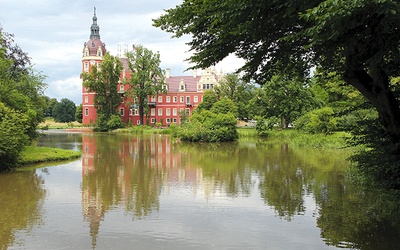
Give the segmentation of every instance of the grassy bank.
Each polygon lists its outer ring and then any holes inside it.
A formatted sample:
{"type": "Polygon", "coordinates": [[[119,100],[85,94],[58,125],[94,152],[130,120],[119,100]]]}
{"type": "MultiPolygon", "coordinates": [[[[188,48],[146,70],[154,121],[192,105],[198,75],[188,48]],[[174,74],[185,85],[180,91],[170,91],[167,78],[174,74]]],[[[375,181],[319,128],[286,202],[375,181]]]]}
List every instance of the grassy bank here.
{"type": "Polygon", "coordinates": [[[75,121],[73,122],[65,123],[55,122],[53,118],[51,117],[47,117],[44,123],[39,124],[39,129],[45,129],[43,130],[50,129],[60,129],[75,128],[79,128],[84,126],[82,124],[75,121]]]}
{"type": "Polygon", "coordinates": [[[78,158],[81,156],[81,152],[79,152],[71,150],[67,150],[56,148],[39,147],[33,146],[29,146],[25,148],[21,154],[21,157],[19,161],[19,165],[24,165],[38,163],[54,161],[61,161],[73,159],[78,158]]]}
{"type": "MultiPolygon", "coordinates": [[[[284,143],[289,145],[293,147],[306,148],[313,148],[336,149],[349,147],[348,146],[345,139],[350,138],[351,134],[344,132],[336,132],[329,135],[321,134],[309,134],[292,129],[286,129],[284,130],[271,130],[265,140],[271,143],[284,143]]],[[[238,128],[239,138],[253,137],[258,137],[256,130],[252,128],[238,128]]]]}

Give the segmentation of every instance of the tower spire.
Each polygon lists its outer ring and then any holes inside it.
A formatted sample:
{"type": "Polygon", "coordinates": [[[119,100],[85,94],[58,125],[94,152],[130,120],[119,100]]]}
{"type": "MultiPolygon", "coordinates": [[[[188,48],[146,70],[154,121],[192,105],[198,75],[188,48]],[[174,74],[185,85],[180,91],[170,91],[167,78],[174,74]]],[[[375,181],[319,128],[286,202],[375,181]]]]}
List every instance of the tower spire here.
{"type": "Polygon", "coordinates": [[[91,30],[90,39],[100,39],[99,29],[100,30],[98,23],[97,25],[96,7],[94,7],[94,14],[93,19],[92,17],[93,22],[91,26],[91,30]]]}

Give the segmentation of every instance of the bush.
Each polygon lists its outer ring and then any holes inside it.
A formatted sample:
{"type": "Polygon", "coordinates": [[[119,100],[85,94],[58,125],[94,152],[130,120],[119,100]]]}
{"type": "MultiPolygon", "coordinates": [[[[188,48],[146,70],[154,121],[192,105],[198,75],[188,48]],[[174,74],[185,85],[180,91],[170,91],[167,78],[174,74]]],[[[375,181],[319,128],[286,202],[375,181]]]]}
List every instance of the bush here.
{"type": "Polygon", "coordinates": [[[96,118],[96,123],[94,131],[101,132],[105,132],[116,129],[125,127],[125,125],[119,115],[111,115],[111,116],[108,120],[103,114],[99,114],[97,120],[96,118]]]}
{"type": "Polygon", "coordinates": [[[1,102],[0,103],[0,165],[0,170],[5,170],[10,168],[14,166],[17,162],[23,147],[29,143],[29,137],[26,133],[29,126],[29,121],[27,116],[13,110],[7,107],[1,102]]]}
{"type": "Polygon", "coordinates": [[[304,115],[298,119],[295,123],[297,129],[305,131],[309,133],[323,133],[328,134],[333,132],[336,128],[337,122],[334,116],[334,112],[332,108],[328,107],[324,107],[319,109],[314,110],[304,115]]]}
{"type": "Polygon", "coordinates": [[[201,142],[217,142],[236,141],[238,138],[238,134],[236,129],[236,125],[237,121],[233,114],[217,114],[207,110],[205,110],[198,113],[194,113],[189,122],[182,125],[177,134],[179,138],[184,141],[201,142]]]}

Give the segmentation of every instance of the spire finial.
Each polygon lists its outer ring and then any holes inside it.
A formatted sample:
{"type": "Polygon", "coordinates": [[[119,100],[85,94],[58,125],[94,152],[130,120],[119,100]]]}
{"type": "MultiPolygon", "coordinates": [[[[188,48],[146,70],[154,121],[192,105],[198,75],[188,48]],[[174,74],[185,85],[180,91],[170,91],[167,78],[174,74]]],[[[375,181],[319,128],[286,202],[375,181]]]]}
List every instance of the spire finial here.
{"type": "Polygon", "coordinates": [[[94,14],[93,19],[92,17],[93,22],[91,26],[91,32],[90,39],[100,39],[99,29],[100,30],[98,23],[97,25],[96,7],[94,7],[94,14]]]}

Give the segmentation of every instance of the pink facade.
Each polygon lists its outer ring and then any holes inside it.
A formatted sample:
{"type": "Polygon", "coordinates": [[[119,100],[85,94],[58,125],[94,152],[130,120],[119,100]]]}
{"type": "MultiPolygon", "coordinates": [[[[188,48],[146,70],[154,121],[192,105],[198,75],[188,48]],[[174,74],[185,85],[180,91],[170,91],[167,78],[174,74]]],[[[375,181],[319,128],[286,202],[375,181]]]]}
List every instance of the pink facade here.
{"type": "MultiPolygon", "coordinates": [[[[202,101],[204,91],[215,87],[222,75],[217,75],[214,70],[208,69],[204,70],[200,76],[195,69],[192,76],[170,76],[170,70],[166,69],[165,79],[167,86],[167,93],[148,97],[148,102],[150,110],[145,123],[151,125],[159,122],[163,126],[168,126],[171,124],[180,124],[180,120],[179,113],[183,111],[190,116],[193,111],[202,101]]],[[[91,72],[93,65],[100,66],[102,59],[106,52],[105,44],[101,42],[97,22],[96,12],[94,13],[93,22],[89,41],[84,44],[82,60],[82,72],[91,72]]],[[[95,92],[88,92],[86,88],[82,86],[82,113],[83,117],[82,122],[85,125],[90,125],[94,123],[97,117],[94,105],[95,92]]],[[[118,108],[118,111],[125,124],[131,123],[134,125],[140,125],[140,119],[138,109],[134,105],[128,106],[130,100],[124,97],[124,100],[118,108]]],[[[121,78],[130,76],[127,59],[122,56],[120,58],[124,68],[121,74],[121,78]]],[[[124,86],[123,84],[119,84],[117,88],[122,97],[126,92],[128,86],[124,86]]]]}

